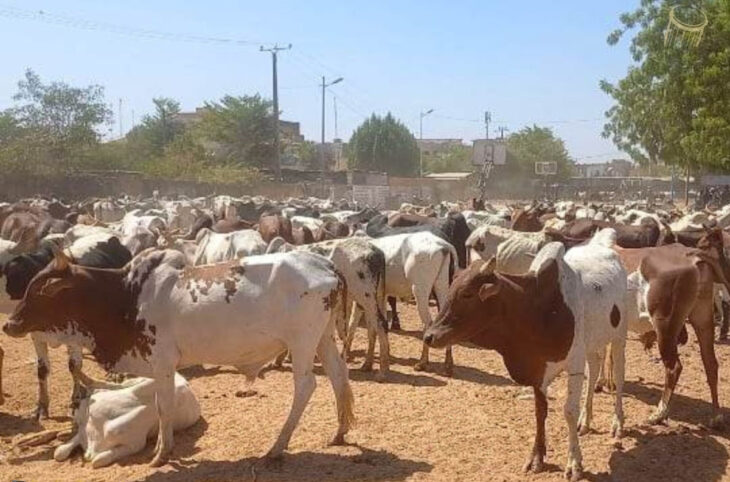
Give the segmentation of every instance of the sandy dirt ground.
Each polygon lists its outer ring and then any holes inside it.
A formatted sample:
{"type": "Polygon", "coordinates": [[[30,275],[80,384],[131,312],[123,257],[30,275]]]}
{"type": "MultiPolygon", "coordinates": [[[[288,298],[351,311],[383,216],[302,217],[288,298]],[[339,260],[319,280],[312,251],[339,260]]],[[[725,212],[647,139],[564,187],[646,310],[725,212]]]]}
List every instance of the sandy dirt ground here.
{"type": "MultiPolygon", "coordinates": [[[[5,405],[0,408],[0,480],[49,481],[187,481],[210,480],[305,481],[496,480],[561,480],[567,449],[566,430],[562,414],[566,378],[558,378],[551,387],[548,416],[546,473],[524,475],[520,469],[531,447],[534,430],[533,401],[519,398],[521,390],[511,382],[497,353],[458,346],[453,350],[457,366],[452,379],[441,376],[443,351],[432,352],[432,372],[415,372],[412,368],[420,352],[420,324],[413,306],[401,304],[404,332],[391,334],[393,372],[389,383],[376,383],[372,374],[357,370],[363,354],[364,329],[355,340],[355,361],[350,364],[358,425],[347,437],[348,447],[327,447],[327,443],[336,430],[334,399],[329,382],[317,368],[318,385],[280,465],[265,465],[259,458],[270,448],[287,416],[292,395],[292,379],[289,370],[265,372],[265,378],[256,382],[257,396],[239,399],[234,393],[243,388],[244,377],[227,368],[205,367],[184,370],[202,405],[202,419],[190,429],[176,434],[176,444],[171,463],[160,469],[149,468],[154,443],[150,442],[144,451],[108,468],[94,470],[78,456],[59,464],[51,458],[55,442],[24,450],[13,449],[13,440],[20,435],[69,425],[67,406],[71,389],[64,349],[52,350],[51,419],[37,423],[29,417],[36,400],[35,362],[31,341],[0,338],[6,353],[4,372],[5,405]]],[[[697,481],[730,480],[727,469],[730,445],[730,430],[713,431],[705,427],[710,415],[709,395],[696,342],[693,337],[681,351],[684,368],[668,424],[652,428],[644,423],[659,397],[663,376],[661,365],[652,361],[634,339],[627,344],[626,436],[615,446],[609,435],[613,396],[598,394],[595,399],[594,432],[581,438],[587,480],[646,481],[697,481]]],[[[719,345],[721,403],[730,401],[728,379],[730,345],[719,345]]],[[[101,374],[92,362],[86,362],[89,372],[101,374]]],[[[730,413],[724,413],[730,427],[730,413]]]]}

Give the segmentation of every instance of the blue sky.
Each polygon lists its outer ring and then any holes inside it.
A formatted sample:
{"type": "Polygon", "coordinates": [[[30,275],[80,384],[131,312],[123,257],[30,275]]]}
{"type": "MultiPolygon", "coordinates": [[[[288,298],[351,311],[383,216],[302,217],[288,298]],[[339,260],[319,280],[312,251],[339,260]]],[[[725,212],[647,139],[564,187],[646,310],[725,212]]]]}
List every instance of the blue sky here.
{"type": "Polygon", "coordinates": [[[483,111],[492,111],[492,127],[505,126],[513,132],[530,123],[549,126],[566,141],[570,154],[582,162],[598,162],[621,156],[611,142],[601,137],[603,112],[610,106],[610,99],[597,88],[600,79],[616,80],[624,75],[630,63],[627,41],[610,48],[604,39],[617,26],[619,13],[633,9],[639,0],[585,1],[574,0],[509,2],[488,0],[458,1],[245,1],[222,0],[196,1],[0,0],[0,108],[10,107],[17,82],[26,68],[32,68],[45,80],[61,80],[78,85],[97,83],[105,86],[109,103],[122,97],[124,129],[131,127],[133,109],[137,121],[151,109],[151,97],[166,96],[179,100],[186,111],[225,94],[271,94],[271,56],[258,51],[259,43],[293,43],[293,50],[279,54],[280,107],[283,119],[301,121],[303,134],[310,140],[320,138],[320,77],[345,77],[343,82],[332,87],[327,100],[327,139],[334,137],[333,94],[338,100],[338,135],[346,140],[367,114],[391,111],[418,135],[419,112],[433,107],[434,113],[424,120],[424,137],[455,137],[469,140],[484,136],[483,111]],[[37,11],[130,28],[246,40],[253,44],[237,45],[175,41],[114,34],[103,28],[90,30],[13,17],[25,11],[37,11]]]}

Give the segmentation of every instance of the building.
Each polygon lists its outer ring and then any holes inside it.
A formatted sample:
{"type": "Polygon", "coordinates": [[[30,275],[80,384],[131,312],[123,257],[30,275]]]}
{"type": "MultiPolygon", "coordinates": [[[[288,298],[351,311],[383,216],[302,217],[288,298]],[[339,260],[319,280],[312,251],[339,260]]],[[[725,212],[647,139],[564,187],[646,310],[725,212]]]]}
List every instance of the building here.
{"type": "Polygon", "coordinates": [[[631,161],[623,159],[614,159],[609,162],[599,163],[575,164],[576,177],[586,178],[601,177],[627,177],[629,176],[634,165],[631,161]]]}
{"type": "MultiPolygon", "coordinates": [[[[284,141],[295,142],[304,142],[304,137],[300,131],[300,123],[298,122],[283,120],[279,119],[279,125],[280,139],[284,141]]],[[[181,112],[177,114],[174,119],[182,123],[187,127],[195,124],[200,121],[206,110],[206,107],[198,107],[192,112],[181,112]]]]}

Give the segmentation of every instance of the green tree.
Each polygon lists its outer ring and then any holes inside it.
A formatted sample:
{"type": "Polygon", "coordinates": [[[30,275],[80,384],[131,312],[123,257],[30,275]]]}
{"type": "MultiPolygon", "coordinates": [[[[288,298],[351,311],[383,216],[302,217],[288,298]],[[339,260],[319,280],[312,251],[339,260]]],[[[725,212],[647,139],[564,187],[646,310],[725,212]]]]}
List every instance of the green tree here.
{"type": "Polygon", "coordinates": [[[617,146],[641,164],[662,162],[694,168],[699,167],[730,169],[730,104],[727,93],[727,86],[730,82],[730,50],[727,45],[730,34],[730,0],[682,0],[678,1],[642,0],[637,10],[620,15],[621,27],[608,37],[608,44],[615,45],[628,31],[635,31],[630,47],[634,63],[625,77],[616,83],[601,81],[601,87],[616,103],[607,113],[608,121],[604,128],[604,136],[611,138],[617,146]],[[670,9],[677,6],[677,14],[688,23],[695,23],[702,19],[700,11],[704,11],[709,21],[700,43],[696,47],[680,42],[665,44],[664,34],[668,24],[670,9]]]}
{"type": "Polygon", "coordinates": [[[510,135],[507,140],[507,166],[512,175],[520,177],[535,177],[535,162],[556,162],[558,169],[558,178],[565,179],[570,177],[573,172],[573,162],[569,156],[563,140],[555,136],[550,128],[535,125],[526,127],[517,132],[510,135]]]}
{"type": "Polygon", "coordinates": [[[360,125],[353,133],[348,145],[348,167],[352,169],[386,172],[391,175],[402,176],[413,176],[418,174],[419,168],[419,153],[417,144],[413,134],[402,124],[389,113],[385,116],[381,117],[374,114],[360,125]]]}
{"type": "Polygon", "coordinates": [[[202,119],[198,126],[198,130],[204,140],[214,144],[213,150],[217,158],[230,165],[241,166],[267,167],[273,158],[275,127],[272,102],[262,98],[259,94],[252,96],[225,96],[218,102],[206,103],[202,119]]]}
{"type": "Polygon", "coordinates": [[[424,166],[424,172],[430,173],[451,172],[468,172],[473,170],[472,159],[472,148],[464,145],[455,145],[450,147],[446,152],[441,152],[425,156],[423,160],[424,166]]]}
{"type": "Polygon", "coordinates": [[[144,117],[140,125],[131,130],[126,136],[132,149],[140,151],[139,155],[146,156],[152,155],[157,156],[162,155],[166,147],[185,131],[185,125],[175,117],[180,113],[180,103],[173,99],[164,97],[159,97],[152,100],[155,107],[154,113],[144,117]]]}

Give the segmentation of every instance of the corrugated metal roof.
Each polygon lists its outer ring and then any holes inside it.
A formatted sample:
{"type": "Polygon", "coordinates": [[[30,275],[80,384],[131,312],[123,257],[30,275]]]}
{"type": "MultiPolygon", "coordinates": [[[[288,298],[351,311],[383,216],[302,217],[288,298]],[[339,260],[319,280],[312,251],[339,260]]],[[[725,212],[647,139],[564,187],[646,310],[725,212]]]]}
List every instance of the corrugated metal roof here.
{"type": "Polygon", "coordinates": [[[432,179],[441,180],[462,180],[467,178],[473,174],[473,172],[445,172],[441,173],[434,173],[428,174],[424,177],[432,179]]]}

